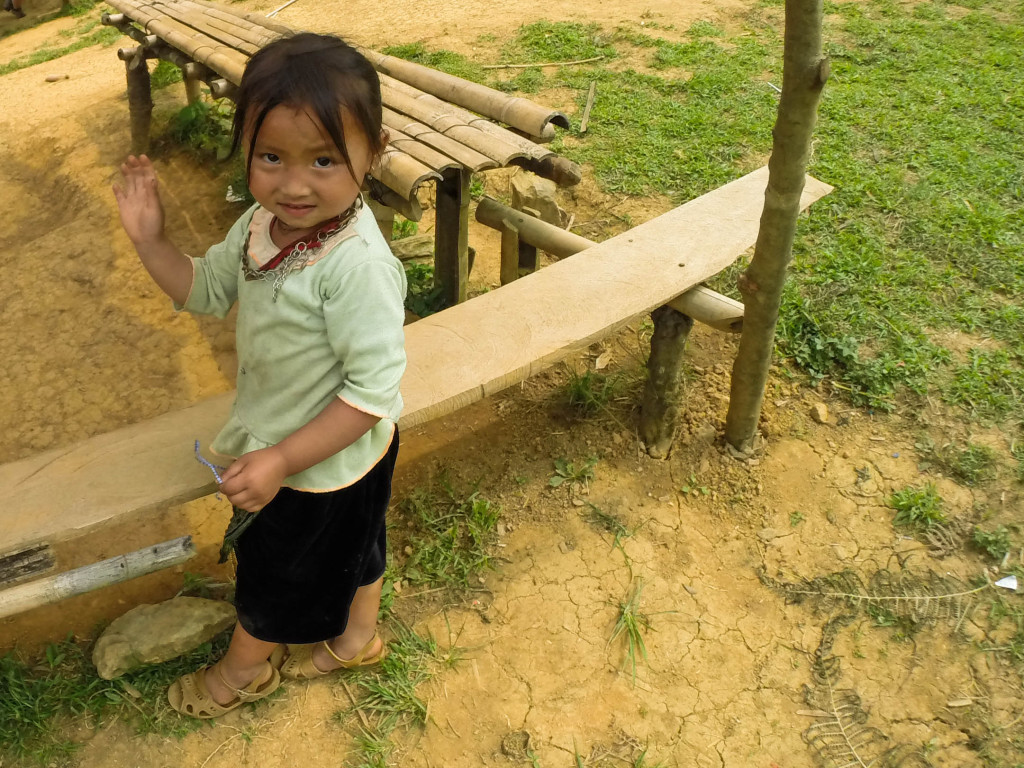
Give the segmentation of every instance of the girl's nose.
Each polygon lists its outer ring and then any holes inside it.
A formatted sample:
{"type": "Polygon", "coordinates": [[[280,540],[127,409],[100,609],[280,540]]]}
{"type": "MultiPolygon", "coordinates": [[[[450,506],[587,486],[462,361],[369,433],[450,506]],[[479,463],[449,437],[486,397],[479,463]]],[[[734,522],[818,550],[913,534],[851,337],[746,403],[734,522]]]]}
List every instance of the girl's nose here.
{"type": "Polygon", "coordinates": [[[310,186],[305,178],[305,175],[299,172],[288,172],[283,175],[280,187],[282,193],[291,196],[299,196],[307,194],[310,190],[310,186]]]}

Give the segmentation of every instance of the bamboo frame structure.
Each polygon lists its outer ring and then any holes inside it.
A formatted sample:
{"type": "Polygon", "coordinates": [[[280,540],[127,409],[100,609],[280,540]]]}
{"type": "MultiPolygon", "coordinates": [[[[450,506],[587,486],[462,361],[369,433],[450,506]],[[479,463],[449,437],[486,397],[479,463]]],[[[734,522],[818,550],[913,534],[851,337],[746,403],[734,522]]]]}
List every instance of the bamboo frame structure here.
{"type": "MultiPolygon", "coordinates": [[[[543,141],[553,137],[555,125],[569,127],[564,114],[518,97],[365,48],[357,48],[374,64],[380,75],[384,105],[383,122],[392,140],[381,161],[371,169],[373,197],[415,222],[423,216],[416,193],[424,183],[435,182],[438,192],[436,274],[449,301],[465,300],[469,232],[457,229],[468,227],[468,194],[462,194],[471,173],[511,165],[523,167],[564,186],[577,184],[582,176],[579,166],[515,132],[519,131],[543,141]],[[506,123],[513,131],[496,124],[492,119],[506,123]]],[[[114,26],[140,44],[126,61],[135,153],[148,147],[148,127],[152,106],[145,66],[137,66],[148,58],[162,58],[182,67],[189,104],[199,99],[199,82],[206,82],[214,97],[234,99],[248,58],[274,39],[296,31],[265,17],[202,0],[108,0],[117,13],[103,15],[103,23],[114,26]]],[[[528,246],[523,246],[528,267],[528,246]]]]}

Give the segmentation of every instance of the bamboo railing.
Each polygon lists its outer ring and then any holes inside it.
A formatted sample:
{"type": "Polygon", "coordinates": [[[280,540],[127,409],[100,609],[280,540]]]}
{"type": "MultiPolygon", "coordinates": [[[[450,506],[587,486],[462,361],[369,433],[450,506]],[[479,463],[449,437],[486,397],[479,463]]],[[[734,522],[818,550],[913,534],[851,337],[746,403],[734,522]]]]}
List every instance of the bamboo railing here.
{"type": "MultiPolygon", "coordinates": [[[[558,111],[416,64],[360,47],[380,73],[384,106],[384,124],[392,139],[381,162],[371,169],[371,175],[410,204],[399,211],[415,217],[419,208],[413,203],[418,187],[428,180],[440,181],[456,170],[472,172],[516,164],[567,187],[580,181],[579,167],[513,130],[541,139],[550,138],[554,125],[568,127],[568,119],[558,111]],[[494,123],[494,119],[506,124],[512,131],[494,123]]],[[[233,97],[249,57],[272,40],[295,30],[255,14],[242,12],[204,0],[106,0],[120,13],[104,15],[104,23],[114,26],[139,43],[139,49],[125,49],[118,53],[127,61],[134,57],[168,59],[187,71],[206,80],[215,96],[233,97]]]]}

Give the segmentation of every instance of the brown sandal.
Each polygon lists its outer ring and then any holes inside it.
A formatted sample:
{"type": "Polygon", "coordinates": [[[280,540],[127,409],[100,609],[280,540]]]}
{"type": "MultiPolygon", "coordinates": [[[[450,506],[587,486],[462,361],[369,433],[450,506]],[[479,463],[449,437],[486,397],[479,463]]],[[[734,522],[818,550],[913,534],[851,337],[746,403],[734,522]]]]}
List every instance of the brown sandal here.
{"type": "Polygon", "coordinates": [[[270,678],[261,682],[259,677],[243,689],[237,689],[227,683],[219,667],[212,667],[223,684],[230,689],[235,696],[235,701],[224,706],[216,702],[206,686],[205,678],[208,667],[204,667],[194,672],[183,676],[169,686],[167,697],[170,706],[179,713],[199,719],[213,719],[232,711],[244,703],[259,700],[274,692],[281,685],[281,675],[277,668],[270,664],[270,678]]]}
{"type": "MultiPolygon", "coordinates": [[[[337,669],[326,671],[320,670],[313,662],[313,651],[316,645],[298,647],[286,657],[280,667],[281,676],[287,679],[306,680],[318,678],[334,673],[337,669]]],[[[386,654],[386,645],[375,630],[373,636],[357,654],[350,659],[343,659],[337,656],[327,641],[322,641],[323,648],[341,665],[339,669],[349,669],[376,664],[383,660],[386,654]],[[378,640],[382,640],[380,650],[373,656],[366,656],[378,640]]]]}

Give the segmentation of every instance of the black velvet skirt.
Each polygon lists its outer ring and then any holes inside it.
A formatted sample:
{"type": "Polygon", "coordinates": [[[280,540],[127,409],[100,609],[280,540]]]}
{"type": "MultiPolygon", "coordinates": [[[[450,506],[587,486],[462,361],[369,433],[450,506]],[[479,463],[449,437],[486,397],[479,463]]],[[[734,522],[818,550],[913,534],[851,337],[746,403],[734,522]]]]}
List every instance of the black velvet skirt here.
{"type": "Polygon", "coordinates": [[[269,642],[304,644],[333,638],[345,630],[355,590],[378,580],[385,572],[386,542],[385,515],[390,499],[392,477],[398,452],[399,439],[397,427],[387,453],[368,473],[351,486],[334,491],[314,493],[283,488],[257,516],[236,542],[236,608],[240,624],[252,637],[269,642]]]}

